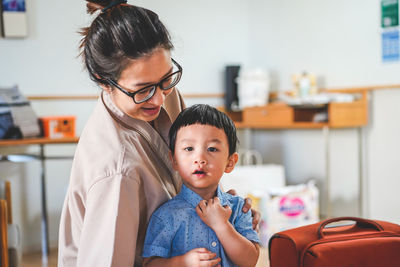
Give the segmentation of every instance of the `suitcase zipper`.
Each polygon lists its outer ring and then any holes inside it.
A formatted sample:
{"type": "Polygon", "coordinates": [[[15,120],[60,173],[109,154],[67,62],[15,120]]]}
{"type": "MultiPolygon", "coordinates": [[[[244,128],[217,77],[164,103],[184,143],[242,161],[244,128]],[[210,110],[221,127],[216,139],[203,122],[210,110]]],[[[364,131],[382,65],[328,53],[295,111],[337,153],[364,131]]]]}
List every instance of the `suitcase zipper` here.
{"type": "Polygon", "coordinates": [[[400,234],[398,234],[391,232],[387,232],[383,231],[378,233],[380,234],[378,236],[377,233],[366,234],[362,235],[354,235],[347,237],[330,238],[326,238],[325,240],[316,241],[307,246],[303,251],[300,260],[300,267],[304,267],[304,258],[306,253],[310,253],[312,256],[317,257],[313,252],[309,251],[310,248],[314,246],[326,243],[330,243],[337,242],[352,240],[357,239],[370,238],[391,237],[400,237],[400,234]]]}

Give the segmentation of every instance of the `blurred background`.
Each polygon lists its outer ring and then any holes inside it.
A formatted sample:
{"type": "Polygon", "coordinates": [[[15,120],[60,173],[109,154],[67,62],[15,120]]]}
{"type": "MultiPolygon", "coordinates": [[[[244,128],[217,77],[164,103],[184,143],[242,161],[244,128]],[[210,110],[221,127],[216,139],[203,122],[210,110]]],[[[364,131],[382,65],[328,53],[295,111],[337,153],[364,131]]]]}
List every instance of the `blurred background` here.
{"type": "MultiPolygon", "coordinates": [[[[383,57],[383,29],[381,23],[381,0],[328,1],[308,0],[260,0],[244,1],[236,0],[202,1],[174,0],[168,1],[139,0],[127,2],[148,8],[156,12],[169,29],[175,48],[171,55],[183,66],[183,77],[178,87],[183,95],[202,94],[218,95],[209,97],[184,97],[187,104],[206,103],[216,106],[224,106],[225,80],[225,66],[238,65],[244,68],[261,68],[268,71],[271,92],[283,92],[293,89],[292,75],[306,70],[314,74],[318,88],[345,88],[380,85],[382,89],[369,91],[369,122],[361,128],[330,129],[328,140],[322,129],[254,129],[250,131],[239,130],[243,148],[256,149],[261,155],[263,164],[277,164],[283,166],[286,184],[299,184],[314,179],[320,191],[319,212],[327,214],[328,202],[324,196],[327,174],[330,178],[329,206],[332,216],[357,215],[400,223],[400,203],[397,192],[400,187],[399,165],[400,137],[400,90],[385,85],[400,84],[400,64],[399,60],[385,61],[383,57]],[[360,187],[364,206],[359,208],[360,187]],[[360,174],[366,184],[360,186],[360,174]]],[[[21,38],[0,38],[0,89],[17,85],[23,95],[97,95],[101,91],[89,78],[78,55],[79,29],[88,25],[92,18],[86,14],[85,1],[60,1],[39,0],[26,2],[27,37],[21,38]]],[[[23,252],[41,251],[40,216],[40,161],[25,163],[0,162],[0,179],[12,181],[13,219],[21,228],[23,252]]],[[[65,194],[68,186],[71,160],[46,161],[47,190],[50,248],[57,248],[58,225],[65,194]]],[[[38,116],[76,115],[76,132],[78,137],[95,103],[95,99],[80,100],[32,100],[31,104],[38,116]]],[[[46,154],[74,155],[75,145],[46,145],[46,154]]],[[[37,152],[37,146],[0,148],[0,154],[37,152]]]]}

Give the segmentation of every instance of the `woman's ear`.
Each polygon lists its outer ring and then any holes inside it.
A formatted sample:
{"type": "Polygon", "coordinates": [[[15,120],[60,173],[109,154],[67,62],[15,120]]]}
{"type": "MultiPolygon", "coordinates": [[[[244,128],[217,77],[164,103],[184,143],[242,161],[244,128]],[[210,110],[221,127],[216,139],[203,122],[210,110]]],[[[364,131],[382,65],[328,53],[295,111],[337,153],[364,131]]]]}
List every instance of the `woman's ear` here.
{"type": "MultiPolygon", "coordinates": [[[[110,85],[100,84],[100,87],[108,93],[111,93],[112,89],[110,85]]],[[[102,78],[97,74],[93,74],[97,79],[101,80],[102,78]]]]}
{"type": "Polygon", "coordinates": [[[233,153],[230,157],[229,155],[228,162],[225,169],[225,173],[229,173],[233,170],[235,166],[238,161],[238,153],[237,152],[233,153]]]}
{"type": "Polygon", "coordinates": [[[173,155],[172,154],[171,150],[169,150],[169,157],[172,163],[172,165],[173,169],[177,171],[178,170],[177,165],[177,163],[173,155]]]}
{"type": "Polygon", "coordinates": [[[110,86],[109,85],[105,85],[101,84],[100,86],[102,89],[103,90],[110,94],[111,92],[112,91],[110,86]]]}

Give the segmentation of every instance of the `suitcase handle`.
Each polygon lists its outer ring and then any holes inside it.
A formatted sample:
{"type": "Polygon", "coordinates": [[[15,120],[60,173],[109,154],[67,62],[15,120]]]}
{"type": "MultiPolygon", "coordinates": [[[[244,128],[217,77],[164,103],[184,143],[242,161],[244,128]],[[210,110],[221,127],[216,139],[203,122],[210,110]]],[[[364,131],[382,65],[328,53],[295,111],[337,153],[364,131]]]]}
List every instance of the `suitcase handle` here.
{"type": "Polygon", "coordinates": [[[375,222],[376,221],[355,217],[335,217],[337,218],[333,218],[325,220],[321,223],[318,229],[318,234],[319,238],[323,238],[325,237],[323,231],[327,225],[334,222],[343,221],[355,221],[357,225],[355,226],[372,228],[378,231],[382,231],[384,230],[382,226],[375,222]]]}

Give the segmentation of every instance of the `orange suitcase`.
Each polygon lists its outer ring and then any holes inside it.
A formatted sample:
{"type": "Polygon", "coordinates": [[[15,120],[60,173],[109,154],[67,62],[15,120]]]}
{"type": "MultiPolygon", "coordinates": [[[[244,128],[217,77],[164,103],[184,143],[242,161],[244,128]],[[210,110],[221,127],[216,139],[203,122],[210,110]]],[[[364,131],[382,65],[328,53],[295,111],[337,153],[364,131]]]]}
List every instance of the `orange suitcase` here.
{"type": "Polygon", "coordinates": [[[269,249],[270,267],[376,267],[391,267],[400,266],[400,225],[383,221],[370,220],[353,217],[338,217],[309,225],[280,232],[272,236],[269,242],[269,249]],[[356,224],[337,226],[327,226],[338,221],[354,221],[356,224]]]}

